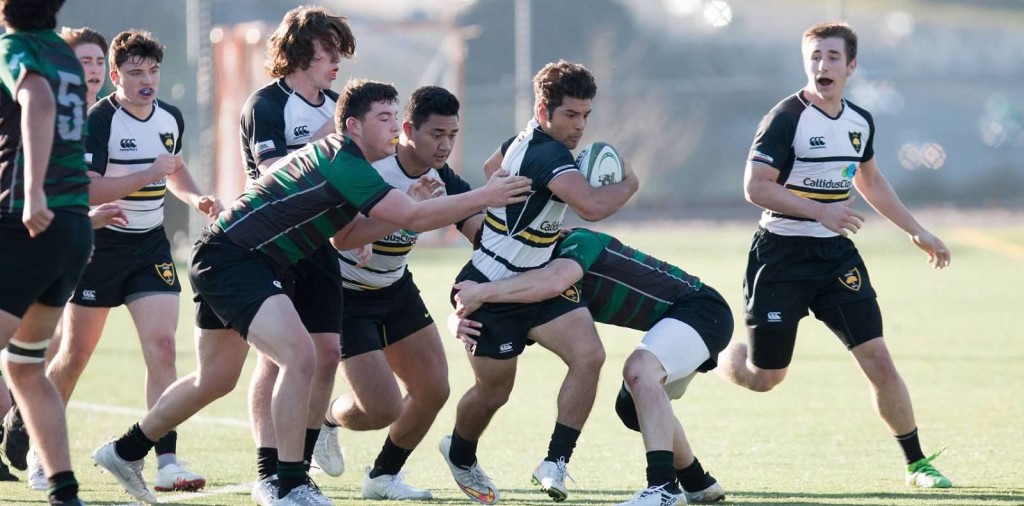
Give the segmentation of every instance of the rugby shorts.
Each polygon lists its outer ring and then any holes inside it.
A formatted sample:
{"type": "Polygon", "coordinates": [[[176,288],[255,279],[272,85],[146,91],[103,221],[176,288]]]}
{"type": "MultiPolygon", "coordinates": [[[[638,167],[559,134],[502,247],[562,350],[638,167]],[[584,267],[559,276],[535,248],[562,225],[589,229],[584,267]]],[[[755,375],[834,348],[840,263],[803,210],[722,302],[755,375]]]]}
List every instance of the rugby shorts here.
{"type": "Polygon", "coordinates": [[[375,290],[362,290],[344,289],[345,308],[342,317],[342,326],[341,347],[343,360],[365,353],[383,349],[421,330],[434,322],[408,269],[405,274],[391,285],[375,290]]]}
{"type": "Polygon", "coordinates": [[[96,230],[92,260],[86,267],[71,299],[72,303],[88,307],[115,307],[149,295],[164,293],[179,294],[181,287],[170,251],[170,244],[162,226],[149,231],[140,233],[128,233],[105,229],[96,230]]]}

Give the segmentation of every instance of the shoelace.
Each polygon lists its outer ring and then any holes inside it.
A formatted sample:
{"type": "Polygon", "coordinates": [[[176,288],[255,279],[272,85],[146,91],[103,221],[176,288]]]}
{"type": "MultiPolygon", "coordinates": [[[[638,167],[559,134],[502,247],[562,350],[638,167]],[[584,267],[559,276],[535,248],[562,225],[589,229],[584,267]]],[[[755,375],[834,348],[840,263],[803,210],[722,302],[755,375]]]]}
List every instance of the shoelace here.
{"type": "Polygon", "coordinates": [[[386,487],[388,492],[393,495],[397,495],[397,493],[402,491],[401,489],[408,486],[404,483],[404,479],[406,475],[406,470],[401,470],[398,474],[393,476],[392,480],[390,482],[386,487]]]}
{"type": "Polygon", "coordinates": [[[567,464],[563,456],[558,459],[555,463],[557,472],[562,475],[558,480],[564,483],[565,479],[568,478],[575,485],[575,480],[569,473],[567,468],[567,464]]]}
{"type": "Polygon", "coordinates": [[[656,494],[660,496],[669,495],[665,489],[665,485],[660,485],[660,486],[651,488],[647,488],[636,492],[631,496],[630,501],[634,501],[642,498],[647,496],[656,494]]]}
{"type": "Polygon", "coordinates": [[[940,472],[931,465],[931,462],[945,452],[948,447],[944,447],[933,455],[925,458],[913,472],[919,472],[932,477],[942,476],[940,472]]]}
{"type": "Polygon", "coordinates": [[[469,470],[472,480],[477,483],[485,484],[490,481],[491,481],[488,475],[484,471],[481,466],[477,465],[472,466],[469,470]]]}

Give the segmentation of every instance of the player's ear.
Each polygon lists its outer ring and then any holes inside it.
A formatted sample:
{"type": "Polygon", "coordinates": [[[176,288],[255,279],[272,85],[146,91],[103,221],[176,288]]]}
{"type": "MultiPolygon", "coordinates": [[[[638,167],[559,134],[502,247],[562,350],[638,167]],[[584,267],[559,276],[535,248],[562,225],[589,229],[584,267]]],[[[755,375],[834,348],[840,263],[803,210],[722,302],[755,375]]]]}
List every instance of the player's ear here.
{"type": "Polygon", "coordinates": [[[847,67],[847,75],[848,77],[852,75],[855,71],[857,66],[857,59],[855,58],[851,60],[850,61],[847,67]]]}
{"type": "Polygon", "coordinates": [[[362,123],[356,118],[351,116],[345,119],[345,125],[346,131],[351,133],[355,135],[361,135],[361,131],[362,123]]]}
{"type": "Polygon", "coordinates": [[[535,114],[538,121],[543,124],[549,123],[550,120],[549,117],[547,104],[543,102],[537,102],[535,105],[535,114]]]}
{"type": "Polygon", "coordinates": [[[414,127],[411,121],[403,121],[402,126],[403,133],[406,138],[411,139],[414,127]]]}
{"type": "Polygon", "coordinates": [[[115,85],[115,86],[119,84],[118,80],[119,74],[116,67],[112,65],[111,66],[109,72],[109,76],[111,83],[115,85]]]}

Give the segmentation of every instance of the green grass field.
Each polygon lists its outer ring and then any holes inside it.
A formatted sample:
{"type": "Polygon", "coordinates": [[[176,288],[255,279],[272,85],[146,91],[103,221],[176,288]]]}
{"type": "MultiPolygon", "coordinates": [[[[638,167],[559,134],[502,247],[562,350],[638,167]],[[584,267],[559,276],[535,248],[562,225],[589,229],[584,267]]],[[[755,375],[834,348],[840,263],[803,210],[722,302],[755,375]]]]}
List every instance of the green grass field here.
{"type": "MultiPolygon", "coordinates": [[[[955,482],[952,490],[922,491],[904,486],[901,451],[871,407],[867,384],[843,346],[814,318],[805,319],[788,379],[774,391],[758,395],[728,384],[713,374],[698,378],[675,407],[704,466],[726,487],[731,504],[918,505],[1024,505],[1024,396],[1017,390],[1024,379],[1024,350],[1013,322],[1024,298],[1024,227],[972,229],[936,226],[954,253],[951,269],[934,272],[901,233],[875,216],[856,240],[865,257],[882,305],[888,344],[911,392],[926,453],[948,445],[949,449],[935,464],[955,482]]],[[[93,449],[138,420],[143,406],[143,366],[126,310],[113,311],[107,332],[68,409],[73,460],[85,500],[91,505],[124,504],[129,502],[112,477],[97,472],[88,457],[93,449]]],[[[498,414],[481,443],[478,457],[502,490],[502,504],[552,504],[529,483],[530,472],[544,454],[555,415],[555,396],[565,368],[549,351],[530,348],[521,359],[517,386],[508,405],[498,414]]],[[[639,435],[623,428],[612,410],[623,360],[640,337],[636,332],[600,326],[608,357],[595,407],[569,468],[576,480],[566,504],[608,504],[622,501],[645,484],[643,450],[639,435]]],[[[205,493],[164,495],[164,504],[249,505],[249,486],[255,475],[255,451],[246,423],[245,384],[179,429],[179,455],[209,479],[205,493]]],[[[739,320],[742,272],[753,224],[620,225],[603,228],[627,242],[696,274],[726,296],[739,320]]],[[[450,362],[452,397],[419,450],[408,460],[409,483],[434,490],[434,504],[470,504],[457,488],[437,450],[437,441],[452,428],[456,401],[473,381],[460,344],[442,330],[450,362]]],[[[424,248],[413,255],[413,271],[435,318],[444,321],[450,282],[469,254],[468,247],[424,248]]],[[[340,479],[318,475],[319,486],[339,504],[357,504],[364,467],[371,464],[386,434],[342,432],[348,469],[340,479]]],[[[182,305],[178,344],[178,374],[194,370],[190,297],[185,294],[182,305]]],[[[28,490],[23,482],[0,484],[0,504],[39,504],[44,495],[28,490]]],[[[147,475],[155,473],[155,462],[150,460],[147,475]]],[[[734,338],[743,339],[741,324],[734,338]]]]}

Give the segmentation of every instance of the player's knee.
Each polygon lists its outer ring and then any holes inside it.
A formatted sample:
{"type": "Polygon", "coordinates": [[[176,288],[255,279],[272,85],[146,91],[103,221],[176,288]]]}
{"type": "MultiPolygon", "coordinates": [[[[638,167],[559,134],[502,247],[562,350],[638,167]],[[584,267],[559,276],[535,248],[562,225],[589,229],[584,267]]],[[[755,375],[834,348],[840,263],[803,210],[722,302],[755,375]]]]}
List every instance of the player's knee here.
{"type": "Polygon", "coordinates": [[[632,397],[623,385],[619,392],[615,405],[616,412],[619,418],[626,427],[639,433],[640,429],[638,415],[636,410],[634,401],[632,397]]]}
{"type": "Polygon", "coordinates": [[[747,385],[750,390],[757,392],[767,392],[771,390],[776,386],[782,382],[785,377],[785,370],[768,370],[760,369],[751,374],[747,385]]]}
{"type": "Polygon", "coordinates": [[[174,333],[161,335],[146,340],[146,355],[153,366],[174,366],[176,357],[175,338],[174,333]]]}
{"type": "Polygon", "coordinates": [[[589,346],[581,348],[577,351],[576,355],[573,360],[568,363],[568,367],[586,371],[591,371],[596,374],[600,371],[606,359],[606,353],[602,345],[598,344],[597,346],[589,346]]]}
{"type": "Polygon", "coordinates": [[[401,402],[383,402],[381,403],[375,403],[371,411],[367,411],[367,424],[370,430],[382,429],[389,426],[401,416],[403,406],[401,402]]]}
{"type": "Polygon", "coordinates": [[[240,372],[233,374],[223,370],[216,373],[197,375],[193,381],[194,388],[199,392],[201,398],[208,403],[225,396],[234,390],[240,376],[240,372]]]}

